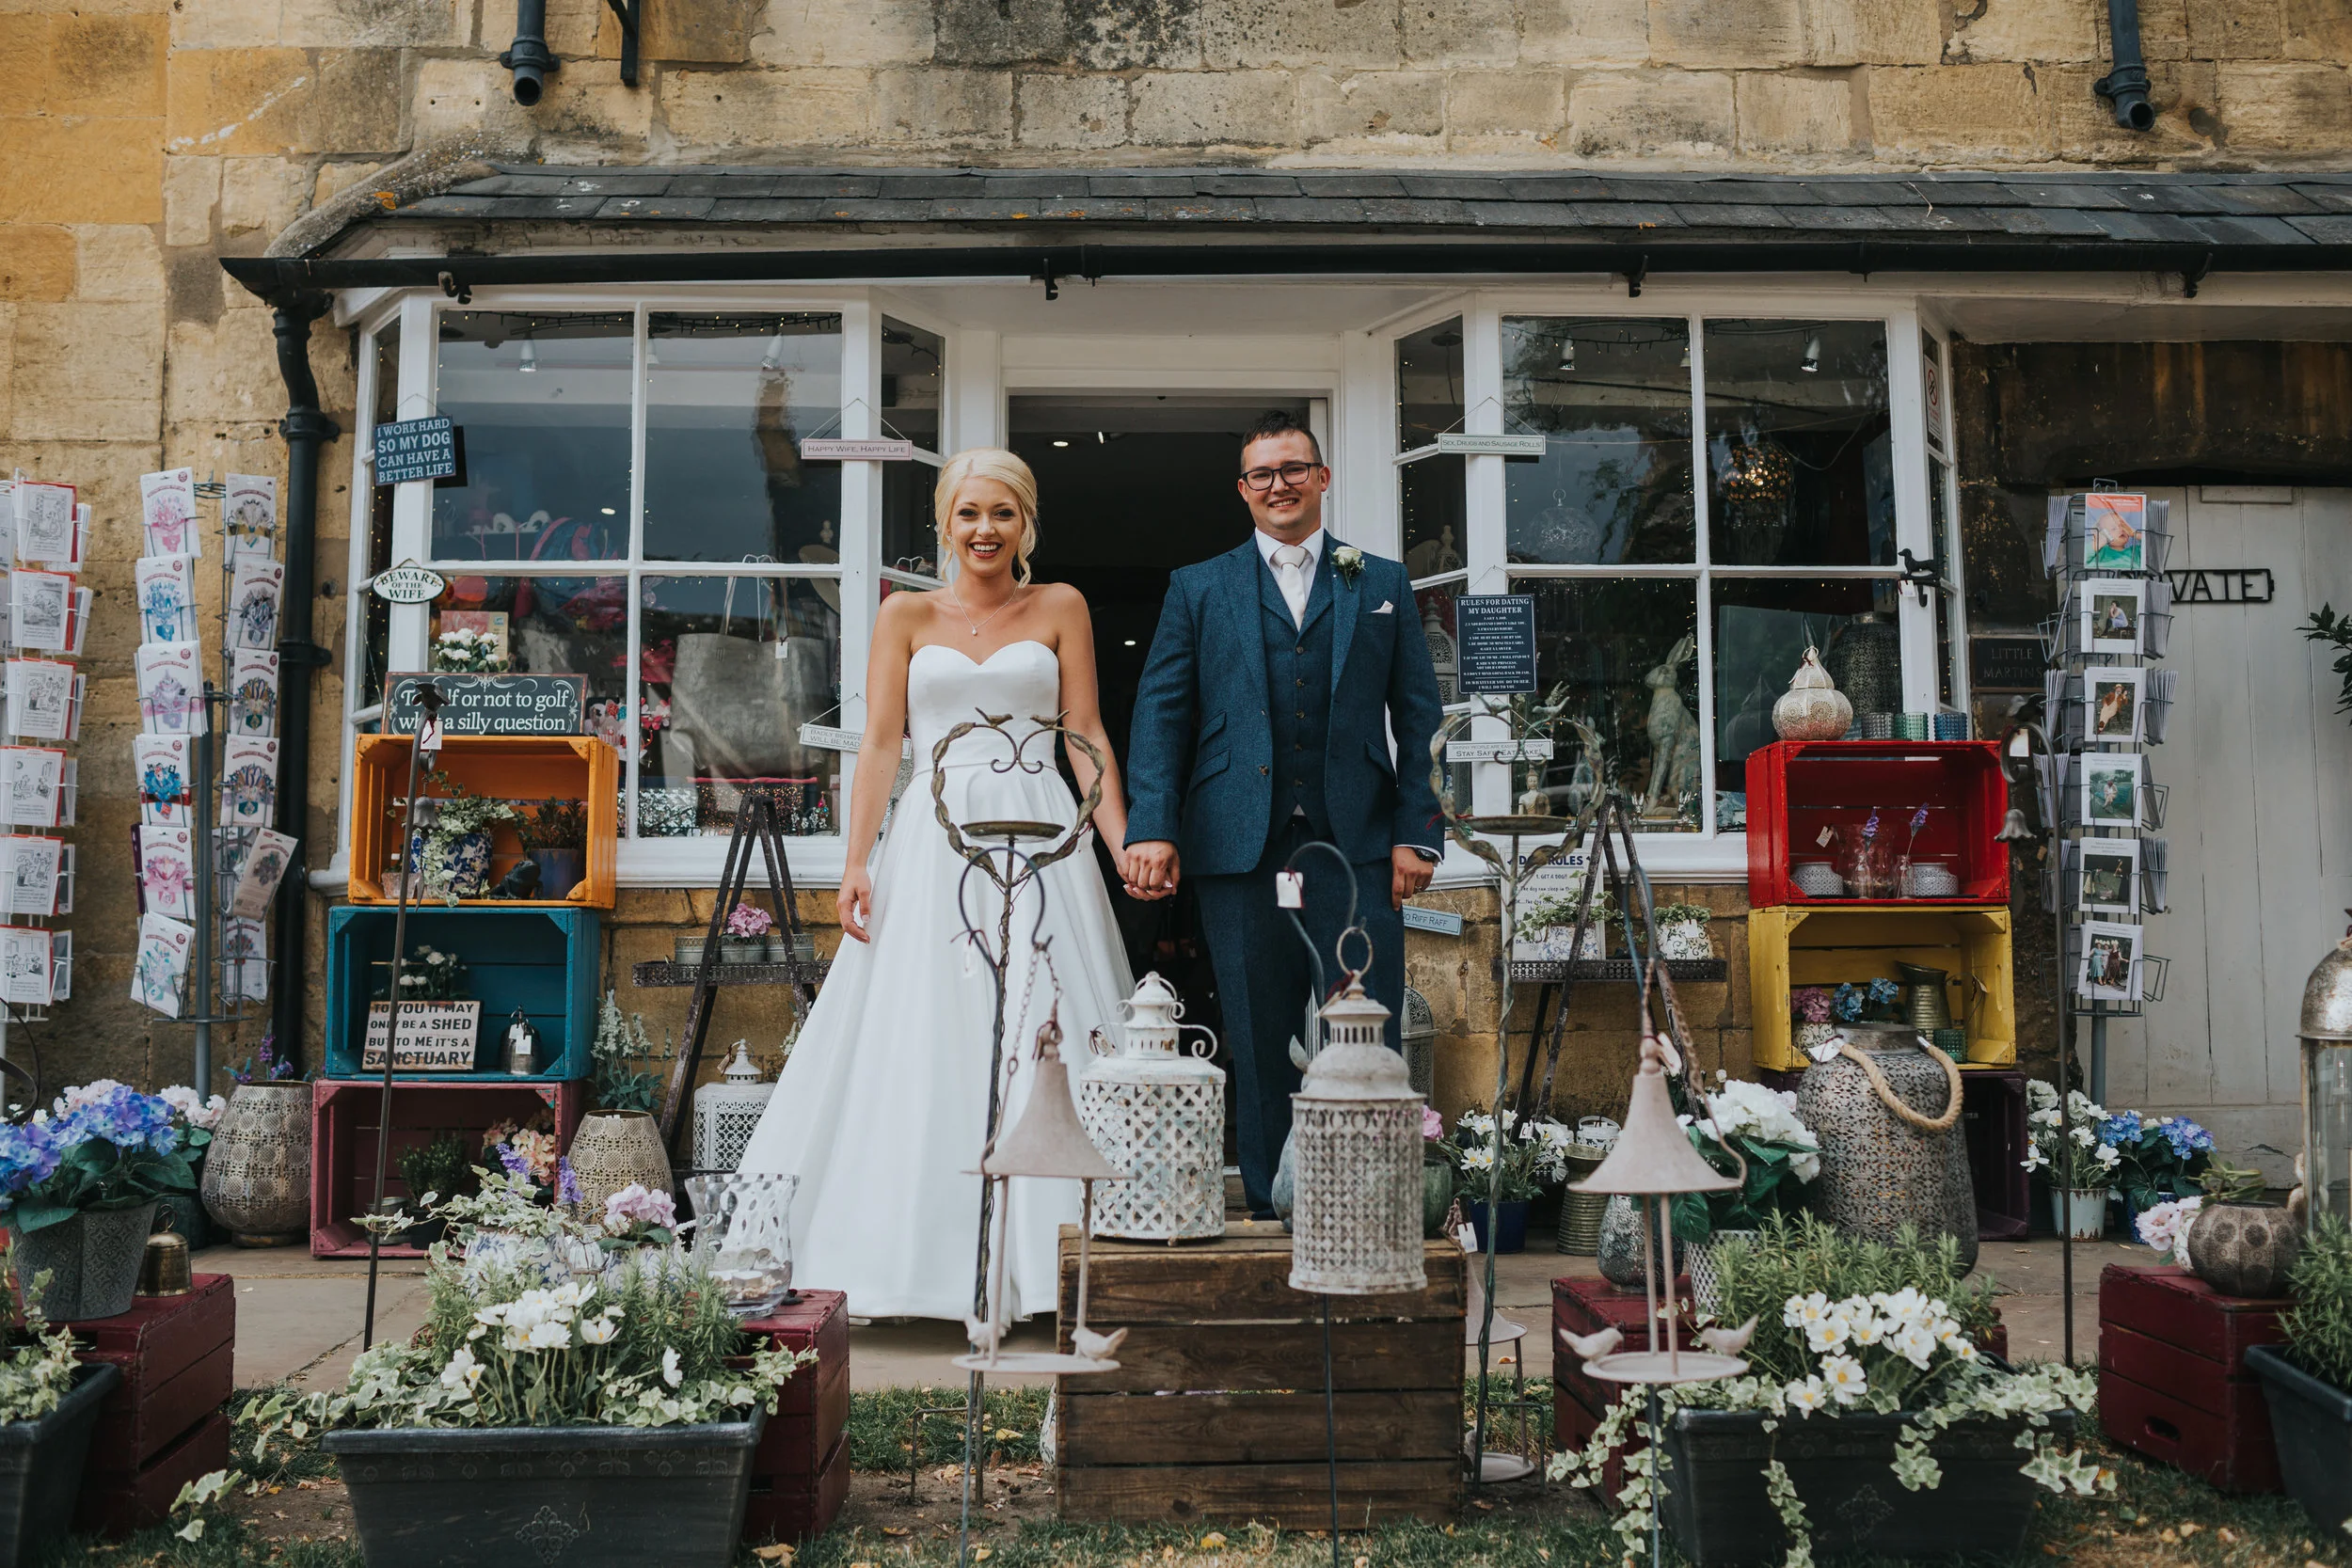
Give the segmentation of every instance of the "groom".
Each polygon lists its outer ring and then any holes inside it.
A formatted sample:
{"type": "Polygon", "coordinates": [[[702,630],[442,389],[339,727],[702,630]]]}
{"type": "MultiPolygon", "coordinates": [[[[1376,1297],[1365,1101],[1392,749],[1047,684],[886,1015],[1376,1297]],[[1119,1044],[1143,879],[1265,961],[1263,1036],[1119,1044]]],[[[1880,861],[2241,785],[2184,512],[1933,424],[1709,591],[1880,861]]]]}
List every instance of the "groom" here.
{"type": "MultiPolygon", "coordinates": [[[[1256,521],[1253,536],[1234,550],[1173,574],[1138,693],[1131,733],[1127,879],[1143,896],[1166,896],[1190,873],[1206,929],[1232,1058],[1238,1153],[1250,1212],[1264,1218],[1299,1077],[1288,1055],[1311,989],[1307,956],[1276,899],[1275,875],[1304,844],[1333,843],[1353,865],[1360,893],[1357,917],[1372,940],[1368,992],[1391,1010],[1388,1041],[1395,1046],[1403,987],[1401,905],[1429,883],[1441,840],[1427,751],[1441,716],[1438,689],[1405,567],[1338,544],[1323,530],[1323,499],[1331,480],[1314,436],[1284,412],[1263,415],[1244,437],[1238,490],[1256,521]]],[[[1347,918],[1346,882],[1327,852],[1304,857],[1306,927],[1321,955],[1327,987],[1342,978],[1333,945],[1347,918]]],[[[1363,962],[1360,943],[1350,941],[1347,962],[1363,962]]]]}

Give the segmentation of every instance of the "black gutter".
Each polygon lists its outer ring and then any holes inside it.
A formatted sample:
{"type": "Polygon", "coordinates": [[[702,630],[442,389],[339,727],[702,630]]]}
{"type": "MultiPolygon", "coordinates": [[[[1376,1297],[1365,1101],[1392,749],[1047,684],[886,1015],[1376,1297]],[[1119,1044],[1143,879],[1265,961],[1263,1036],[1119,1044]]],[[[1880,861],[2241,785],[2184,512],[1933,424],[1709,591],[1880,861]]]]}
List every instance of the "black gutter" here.
{"type": "Polygon", "coordinates": [[[1500,242],[1416,242],[1000,245],[836,249],[651,251],[621,246],[587,252],[355,259],[223,258],[222,265],[238,283],[265,299],[288,290],[437,287],[456,297],[477,287],[927,277],[1009,277],[1048,283],[1124,277],[1415,276],[1602,274],[1637,278],[1675,273],[2173,273],[2200,278],[2215,272],[2352,271],[2352,245],[2262,245],[2078,241],[1968,243],[1904,241],[1500,242]]]}
{"type": "Polygon", "coordinates": [[[341,434],[338,424],[324,411],[309,356],[310,329],[332,303],[325,293],[285,288],[265,295],[274,308],[278,363],[290,405],[279,428],[288,447],[288,475],[282,521],[285,574],[280,613],[279,774],[276,828],[298,840],[293,859],[279,888],[273,947],[276,974],[272,995],[272,1028],[279,1058],[299,1063],[309,971],[305,958],[309,907],[308,855],[310,689],[312,669],[327,662],[327,651],[312,641],[313,578],[319,465],[324,446],[341,434]]]}

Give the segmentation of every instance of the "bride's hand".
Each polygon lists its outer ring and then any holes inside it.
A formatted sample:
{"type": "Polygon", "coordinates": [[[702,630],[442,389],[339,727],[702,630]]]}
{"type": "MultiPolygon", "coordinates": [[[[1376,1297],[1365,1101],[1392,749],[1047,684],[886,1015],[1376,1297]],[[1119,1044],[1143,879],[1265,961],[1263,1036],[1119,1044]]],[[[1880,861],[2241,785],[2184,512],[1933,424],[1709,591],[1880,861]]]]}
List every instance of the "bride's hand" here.
{"type": "Polygon", "coordinates": [[[836,911],[838,922],[846,934],[861,942],[870,942],[866,922],[871,911],[872,888],[870,877],[863,865],[845,868],[836,896],[836,911]]]}

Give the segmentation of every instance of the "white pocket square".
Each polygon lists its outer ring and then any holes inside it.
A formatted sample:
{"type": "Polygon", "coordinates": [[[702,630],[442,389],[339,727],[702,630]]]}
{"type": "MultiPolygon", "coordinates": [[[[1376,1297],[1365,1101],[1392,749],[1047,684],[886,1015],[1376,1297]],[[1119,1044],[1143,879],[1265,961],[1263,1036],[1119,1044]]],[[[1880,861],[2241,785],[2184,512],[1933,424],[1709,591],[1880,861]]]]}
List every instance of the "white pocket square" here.
{"type": "Polygon", "coordinates": [[[1377,614],[1389,614],[1393,612],[1393,601],[1384,600],[1382,604],[1371,613],[1377,614]]]}

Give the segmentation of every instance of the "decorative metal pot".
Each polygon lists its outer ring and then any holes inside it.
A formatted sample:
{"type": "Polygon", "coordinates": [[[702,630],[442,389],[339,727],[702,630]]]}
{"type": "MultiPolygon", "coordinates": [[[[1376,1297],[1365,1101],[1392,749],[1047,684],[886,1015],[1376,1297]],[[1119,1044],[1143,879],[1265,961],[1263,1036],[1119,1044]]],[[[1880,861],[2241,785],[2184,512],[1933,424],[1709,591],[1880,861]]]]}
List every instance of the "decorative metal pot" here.
{"type": "Polygon", "coordinates": [[[1424,1155],[1422,1166],[1423,1192],[1422,1202],[1422,1233],[1425,1238],[1435,1238],[1443,1234],[1446,1218],[1454,1201],[1455,1185],[1453,1168],[1443,1158],[1424,1155]]]}
{"type": "Polygon", "coordinates": [[[585,1212],[600,1215],[609,1197],[634,1183],[651,1192],[673,1192],[674,1184],[668,1155],[652,1114],[640,1111],[597,1110],[584,1116],[567,1153],[585,1212]]]}
{"type": "Polygon", "coordinates": [[[53,1323],[114,1317],[130,1310],[135,1293],[157,1204],[151,1200],[129,1208],[82,1211],[65,1220],[28,1233],[10,1227],[11,1262],[21,1303],[39,1306],[53,1323]],[[44,1274],[48,1276],[36,1292],[34,1285],[44,1274]]]}
{"type": "Polygon", "coordinates": [[[1089,1040],[1095,1056],[1080,1083],[1079,1113],[1086,1133],[1107,1162],[1126,1173],[1127,1180],[1105,1184],[1095,1196],[1094,1235],[1150,1241],[1217,1239],[1224,1231],[1223,1133],[1226,1073],[1205,1058],[1216,1048],[1216,1037],[1203,1027],[1181,1023],[1183,1003],[1157,973],[1146,973],[1128,1004],[1130,1017],[1116,1046],[1098,1029],[1089,1040]],[[1202,1037],[1190,1054],[1180,1044],[1180,1033],[1189,1026],[1202,1037]]]}
{"type": "Polygon", "coordinates": [[[1793,740],[1832,740],[1841,738],[1852,725],[1853,706],[1821,664],[1817,650],[1808,645],[1786,692],[1774,704],[1771,714],[1774,729],[1780,738],[1793,740]]]}
{"type": "Polygon", "coordinates": [[[410,837],[409,870],[422,879],[425,887],[433,895],[462,899],[481,896],[487,887],[492,861],[492,839],[487,832],[477,831],[452,837],[435,837],[420,830],[410,837]]]}
{"type": "Polygon", "coordinates": [[[1659,955],[1670,960],[1708,960],[1716,957],[1706,922],[1685,922],[1658,927],[1659,955]]]}
{"type": "Polygon", "coordinates": [[[238,1085],[207,1149],[201,1189],[204,1205],[215,1221],[230,1231],[236,1244],[250,1246],[285,1244],[307,1238],[310,1221],[311,1089],[308,1083],[238,1085]]]}
{"type": "Polygon", "coordinates": [[[1812,1189],[1822,1215],[1837,1230],[1858,1238],[1890,1244],[1906,1223],[1928,1243],[1946,1234],[1956,1238],[1963,1269],[1973,1268],[1978,1253],[1978,1224],[1973,1184],[1961,1123],[1958,1068],[1939,1053],[1931,1056],[1910,1029],[1873,1031],[1849,1024],[1839,1054],[1807,1068],[1798,1090],[1797,1115],[1820,1138],[1822,1171],[1812,1189]]]}
{"type": "Polygon", "coordinates": [[[1856,715],[1894,714],[1902,708],[1901,670],[1899,629],[1892,620],[1866,611],[1842,626],[1823,658],[1825,669],[1856,715]]]}
{"type": "Polygon", "coordinates": [[[706,936],[699,935],[691,937],[674,936],[673,964],[678,967],[698,967],[703,963],[707,941],[706,936]]]}
{"type": "MultiPolygon", "coordinates": [[[[1622,1195],[1609,1196],[1600,1223],[1597,1257],[1602,1276],[1621,1288],[1640,1290],[1645,1284],[1643,1223],[1631,1198],[1622,1195]]],[[[1668,1275],[1678,1274],[1689,1260],[1691,1248],[1677,1239],[1668,1275]]]]}
{"type": "Polygon", "coordinates": [[[765,937],[755,938],[723,938],[720,943],[721,962],[732,964],[756,964],[766,961],[767,943],[765,937]]]}
{"type": "Polygon", "coordinates": [[[2288,1276],[2300,1253],[2304,1232],[2282,1206],[2265,1202],[2208,1202],[2201,1206],[2186,1233],[2185,1249],[2191,1273],[2225,1295],[2253,1298],[2278,1298],[2289,1294],[2288,1276]]]}
{"type": "Polygon", "coordinates": [[[1692,1243],[1687,1248],[1686,1259],[1695,1305],[1701,1312],[1720,1314],[1722,1275],[1719,1271],[1720,1251],[1727,1243],[1751,1243],[1757,1232],[1746,1229],[1715,1229],[1707,1242],[1692,1243]]]}

